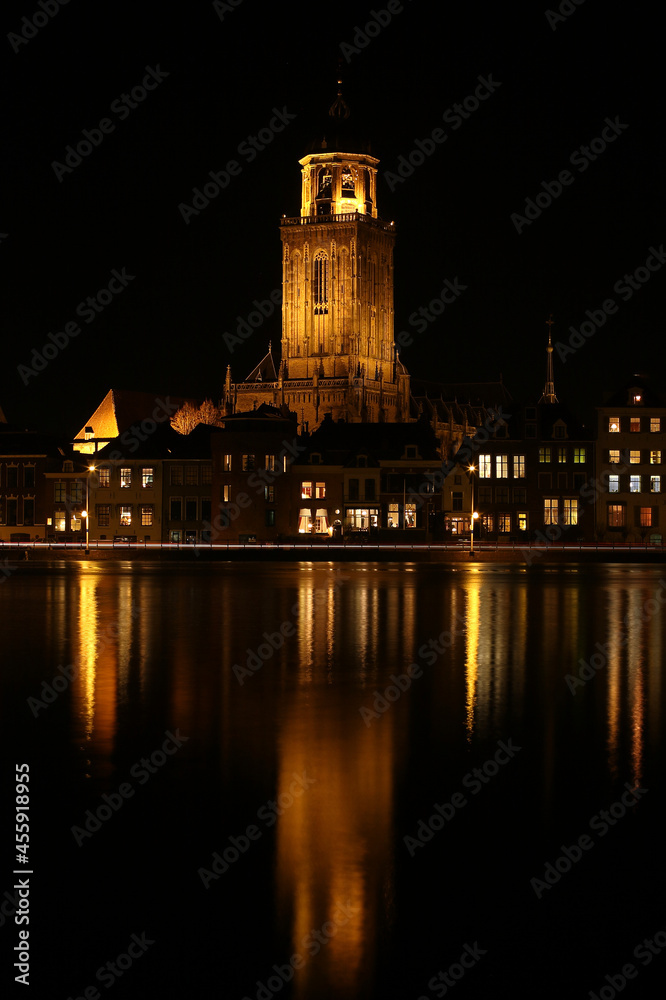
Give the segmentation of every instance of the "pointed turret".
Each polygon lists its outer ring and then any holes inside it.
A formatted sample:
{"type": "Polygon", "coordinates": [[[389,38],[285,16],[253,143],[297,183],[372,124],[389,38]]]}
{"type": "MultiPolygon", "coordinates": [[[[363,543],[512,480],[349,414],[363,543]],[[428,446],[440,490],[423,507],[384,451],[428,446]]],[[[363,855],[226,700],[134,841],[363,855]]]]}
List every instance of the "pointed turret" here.
{"type": "Polygon", "coordinates": [[[553,362],[552,356],[553,350],[551,336],[551,328],[553,324],[552,314],[550,314],[549,319],[546,324],[548,327],[547,365],[546,381],[543,394],[539,400],[539,404],[544,403],[559,403],[555,392],[554,385],[553,362]]]}

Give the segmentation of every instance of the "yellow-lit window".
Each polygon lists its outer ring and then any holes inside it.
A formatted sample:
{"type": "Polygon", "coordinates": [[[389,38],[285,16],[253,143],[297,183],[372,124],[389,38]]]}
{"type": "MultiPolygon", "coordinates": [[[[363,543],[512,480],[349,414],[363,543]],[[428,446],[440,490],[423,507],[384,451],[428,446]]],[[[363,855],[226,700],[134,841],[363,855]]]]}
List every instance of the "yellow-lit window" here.
{"type": "Polygon", "coordinates": [[[551,450],[550,446],[542,446],[539,450],[539,462],[542,464],[551,462],[551,450]]]}
{"type": "Polygon", "coordinates": [[[608,431],[611,433],[619,433],[620,429],[620,420],[619,416],[608,417],[608,431]]]}
{"type": "Polygon", "coordinates": [[[301,499],[312,499],[313,495],[313,485],[311,481],[307,482],[302,482],[301,487],[301,499]]]}

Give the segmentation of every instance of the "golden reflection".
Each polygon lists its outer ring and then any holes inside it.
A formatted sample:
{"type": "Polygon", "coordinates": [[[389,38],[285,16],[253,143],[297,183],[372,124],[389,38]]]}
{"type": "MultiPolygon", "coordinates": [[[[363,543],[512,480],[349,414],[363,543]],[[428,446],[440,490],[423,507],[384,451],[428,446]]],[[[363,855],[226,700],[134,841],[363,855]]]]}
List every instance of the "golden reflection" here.
{"type": "Polygon", "coordinates": [[[296,999],[315,996],[323,981],[335,985],[335,997],[365,997],[365,978],[374,965],[377,942],[378,907],[390,893],[392,862],[394,739],[395,716],[382,719],[381,724],[367,729],[359,718],[349,717],[349,702],[333,688],[323,686],[310,691],[307,703],[302,689],[284,719],[279,740],[278,802],[285,806],[277,824],[277,881],[280,922],[291,924],[290,954],[300,954],[306,962],[295,974],[293,995],[296,999]],[[313,783],[297,794],[305,776],[313,783]]]}
{"type": "MultiPolygon", "coordinates": [[[[607,590],[608,606],[606,619],[607,625],[607,644],[599,644],[603,649],[597,648],[590,661],[594,668],[593,656],[597,656],[603,667],[605,660],[608,680],[607,715],[607,744],[609,767],[612,777],[617,778],[620,772],[619,763],[619,737],[620,733],[622,649],[634,631],[634,626],[630,625],[628,631],[624,628],[622,608],[623,598],[627,594],[630,610],[639,599],[635,590],[626,591],[615,588],[607,590]],[[606,653],[601,652],[606,645],[606,653]]],[[[628,617],[629,621],[633,617],[631,609],[628,617]]]]}
{"type": "Polygon", "coordinates": [[[480,577],[472,577],[465,588],[466,598],[466,612],[465,616],[466,630],[465,670],[466,692],[466,721],[467,739],[470,743],[474,732],[478,677],[479,635],[480,623],[480,577]]]}
{"type": "Polygon", "coordinates": [[[86,739],[92,739],[95,713],[95,689],[96,685],[98,616],[97,597],[98,579],[93,575],[81,573],[79,580],[79,603],[78,624],[73,639],[78,641],[78,651],[75,651],[74,662],[78,670],[77,676],[80,701],[79,714],[83,716],[86,739]]]}

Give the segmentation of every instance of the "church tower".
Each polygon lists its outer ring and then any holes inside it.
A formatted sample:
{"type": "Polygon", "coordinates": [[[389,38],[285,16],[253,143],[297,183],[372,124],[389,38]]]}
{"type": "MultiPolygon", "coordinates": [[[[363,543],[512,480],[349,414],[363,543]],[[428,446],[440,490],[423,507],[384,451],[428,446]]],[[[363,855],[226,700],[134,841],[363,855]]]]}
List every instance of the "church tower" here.
{"type": "Polygon", "coordinates": [[[310,430],[319,425],[326,414],[351,421],[409,421],[410,379],[394,347],[393,262],[395,226],[379,218],[377,202],[377,158],[371,155],[369,144],[350,132],[347,120],[350,114],[338,83],[338,95],[328,114],[321,138],[310,144],[301,164],[301,207],[299,216],[280,219],[283,277],[281,359],[275,380],[266,381],[267,364],[258,380],[256,368],[246,381],[232,387],[231,400],[225,396],[226,410],[248,410],[262,401],[289,407],[310,430]]]}

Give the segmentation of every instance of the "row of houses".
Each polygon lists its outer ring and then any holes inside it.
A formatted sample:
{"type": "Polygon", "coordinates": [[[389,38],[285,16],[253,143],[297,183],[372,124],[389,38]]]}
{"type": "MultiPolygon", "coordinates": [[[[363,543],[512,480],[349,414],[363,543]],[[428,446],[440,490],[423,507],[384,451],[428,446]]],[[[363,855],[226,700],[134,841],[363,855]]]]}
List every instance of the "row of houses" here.
{"type": "Polygon", "coordinates": [[[581,426],[552,392],[537,404],[476,410],[476,424],[446,452],[429,412],[407,423],[351,423],[326,417],[314,432],[301,434],[295,415],[264,404],[251,412],[220,417],[214,426],[200,424],[186,435],[171,427],[172,402],[156,416],[155,397],[148,396],[123,418],[120,394],[104,409],[105,419],[89,422],[71,443],[63,444],[46,435],[20,431],[0,423],[0,539],[6,542],[21,540],[81,541],[114,540],[184,543],[253,540],[367,538],[430,541],[467,537],[473,520],[477,539],[525,541],[542,538],[659,540],[664,522],[663,461],[666,454],[666,403],[642,383],[626,387],[598,409],[595,433],[581,426]]]}

